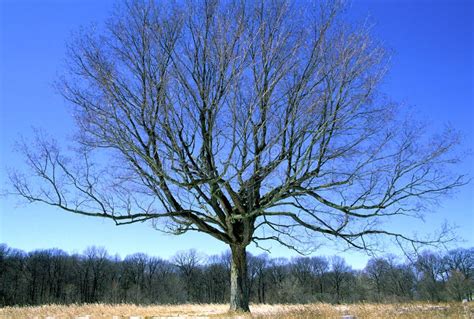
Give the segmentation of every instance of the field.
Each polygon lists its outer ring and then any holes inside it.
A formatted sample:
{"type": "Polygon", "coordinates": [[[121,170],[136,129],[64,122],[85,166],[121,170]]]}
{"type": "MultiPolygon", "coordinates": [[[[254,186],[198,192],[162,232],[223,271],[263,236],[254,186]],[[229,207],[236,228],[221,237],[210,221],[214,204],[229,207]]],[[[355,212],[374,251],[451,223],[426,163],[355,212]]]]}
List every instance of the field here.
{"type": "Polygon", "coordinates": [[[127,305],[112,305],[100,304],[64,306],[58,305],[49,305],[33,307],[10,307],[0,308],[0,319],[30,318],[41,319],[86,318],[90,319],[101,318],[127,319],[132,318],[136,319],[167,318],[268,318],[283,318],[287,319],[294,318],[344,318],[394,318],[474,318],[474,304],[444,303],[435,304],[421,303],[333,305],[320,303],[322,304],[296,305],[251,305],[252,314],[229,314],[227,305],[208,304],[143,306],[127,305]]]}

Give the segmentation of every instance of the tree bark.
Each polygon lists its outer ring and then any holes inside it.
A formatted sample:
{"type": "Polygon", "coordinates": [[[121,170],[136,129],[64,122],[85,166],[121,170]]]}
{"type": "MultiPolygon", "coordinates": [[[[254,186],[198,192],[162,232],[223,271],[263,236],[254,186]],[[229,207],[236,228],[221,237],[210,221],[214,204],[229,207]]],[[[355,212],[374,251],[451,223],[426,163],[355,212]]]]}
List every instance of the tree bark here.
{"type": "Polygon", "coordinates": [[[230,311],[245,312],[250,312],[249,306],[249,302],[248,281],[247,270],[246,247],[239,245],[230,245],[231,249],[232,258],[231,259],[231,278],[230,301],[230,311]]]}

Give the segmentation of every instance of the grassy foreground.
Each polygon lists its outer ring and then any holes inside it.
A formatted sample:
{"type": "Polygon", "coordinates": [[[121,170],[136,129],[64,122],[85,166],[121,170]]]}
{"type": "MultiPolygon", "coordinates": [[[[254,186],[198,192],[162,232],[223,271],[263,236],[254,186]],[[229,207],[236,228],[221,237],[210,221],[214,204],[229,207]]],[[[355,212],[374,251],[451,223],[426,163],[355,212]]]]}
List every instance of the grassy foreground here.
{"type": "Polygon", "coordinates": [[[30,307],[10,307],[0,308],[0,319],[35,318],[61,319],[82,317],[92,319],[103,318],[123,319],[133,317],[142,319],[161,318],[283,318],[287,319],[294,318],[340,318],[346,315],[350,315],[356,318],[466,318],[474,318],[474,304],[444,303],[435,304],[423,303],[376,304],[333,305],[321,303],[304,305],[251,305],[252,314],[228,314],[228,305],[214,304],[161,305],[153,306],[139,306],[124,304],[117,305],[97,304],[63,306],[59,305],[49,305],[30,307]]]}

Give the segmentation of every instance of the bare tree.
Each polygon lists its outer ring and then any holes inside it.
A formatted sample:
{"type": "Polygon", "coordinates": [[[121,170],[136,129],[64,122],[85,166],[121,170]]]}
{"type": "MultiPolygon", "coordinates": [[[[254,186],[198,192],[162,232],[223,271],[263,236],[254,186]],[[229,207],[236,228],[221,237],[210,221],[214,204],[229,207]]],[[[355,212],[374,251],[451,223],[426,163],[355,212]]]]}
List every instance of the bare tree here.
{"type": "Polygon", "coordinates": [[[250,255],[251,258],[248,259],[248,266],[250,269],[250,273],[249,277],[250,283],[249,291],[252,291],[252,286],[256,286],[255,287],[257,298],[257,303],[265,303],[266,287],[266,280],[265,276],[267,268],[269,265],[269,259],[267,254],[262,254],[258,256],[254,256],[250,255]]]}
{"type": "Polygon", "coordinates": [[[419,291],[426,296],[428,296],[431,301],[438,302],[442,300],[442,296],[441,295],[444,290],[444,285],[446,281],[446,276],[445,267],[441,256],[439,253],[428,251],[423,251],[418,257],[415,263],[415,267],[418,272],[419,291]]]}
{"type": "Polygon", "coordinates": [[[173,262],[179,269],[183,277],[187,296],[186,301],[189,302],[196,301],[197,297],[197,291],[196,286],[197,280],[197,275],[202,258],[200,257],[195,249],[190,250],[178,252],[173,258],[173,262]]]}
{"type": "Polygon", "coordinates": [[[348,283],[350,279],[350,275],[352,270],[350,266],[346,264],[345,260],[341,257],[337,256],[333,256],[331,259],[331,271],[329,274],[331,283],[334,290],[335,296],[335,302],[340,303],[344,293],[347,288],[348,283]]]}
{"type": "Polygon", "coordinates": [[[92,246],[87,248],[84,252],[84,264],[82,276],[83,278],[83,284],[81,288],[84,299],[83,302],[91,303],[92,302],[97,302],[100,291],[104,288],[100,286],[102,277],[107,276],[107,262],[109,259],[108,253],[104,247],[98,247],[92,246]]]}
{"type": "Polygon", "coordinates": [[[444,256],[443,260],[445,271],[449,272],[448,289],[452,295],[454,295],[457,300],[461,300],[465,299],[472,301],[473,297],[472,297],[474,290],[474,248],[466,249],[459,248],[450,251],[444,256]]]}
{"type": "Polygon", "coordinates": [[[295,276],[302,286],[308,286],[310,294],[319,294],[319,298],[321,298],[324,292],[324,275],[328,272],[329,264],[326,258],[322,257],[312,256],[314,257],[298,257],[293,260],[293,272],[295,276]]]}
{"type": "Polygon", "coordinates": [[[423,134],[424,128],[399,120],[397,108],[377,94],[377,88],[386,70],[387,52],[372,38],[366,25],[355,27],[344,23],[341,2],[336,0],[305,6],[304,10],[287,1],[202,1],[170,6],[150,0],[128,2],[111,17],[103,32],[83,31],[69,46],[68,73],[58,82],[61,93],[72,103],[79,130],[75,157],[66,156],[56,144],[41,138],[22,147],[32,172],[11,174],[14,192],[32,202],[42,202],[73,213],[111,219],[118,225],[149,221],[158,229],[176,234],[193,231],[206,233],[229,245],[232,252],[230,310],[248,311],[246,247],[253,242],[274,241],[299,251],[319,247],[322,237],[336,238],[354,249],[372,249],[381,236],[388,236],[399,242],[430,244],[443,238],[421,239],[408,236],[381,223],[397,216],[419,216],[427,205],[465,182],[462,176],[452,176],[446,168],[456,162],[452,149],[457,143],[457,136],[448,132],[430,139],[423,134]]]}
{"type": "Polygon", "coordinates": [[[406,264],[400,264],[396,262],[396,257],[392,255],[389,255],[385,257],[374,258],[370,260],[364,270],[368,280],[375,301],[380,302],[390,302],[413,299],[413,293],[416,280],[415,275],[411,266],[406,264]]]}
{"type": "Polygon", "coordinates": [[[127,281],[128,288],[131,293],[132,299],[134,303],[138,304],[145,299],[145,292],[150,290],[145,286],[147,265],[149,264],[149,258],[146,254],[142,253],[136,253],[126,257],[124,261],[125,267],[126,267],[127,281]]]}
{"type": "MultiPolygon", "coordinates": [[[[228,284],[230,276],[230,255],[227,253],[225,254],[210,256],[203,268],[203,275],[204,283],[202,284],[205,288],[205,294],[208,302],[213,303],[222,303],[229,299],[228,298],[230,289],[228,284]]],[[[203,286],[200,290],[201,300],[203,299],[203,286]]]]}

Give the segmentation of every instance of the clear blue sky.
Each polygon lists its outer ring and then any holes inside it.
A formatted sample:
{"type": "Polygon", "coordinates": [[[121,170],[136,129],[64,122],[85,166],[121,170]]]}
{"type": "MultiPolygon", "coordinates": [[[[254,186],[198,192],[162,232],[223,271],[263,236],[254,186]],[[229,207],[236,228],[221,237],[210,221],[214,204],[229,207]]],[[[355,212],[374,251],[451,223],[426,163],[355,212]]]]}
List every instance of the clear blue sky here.
{"type": "MultiPolygon", "coordinates": [[[[474,1],[444,0],[429,0],[369,1],[352,2],[349,15],[360,20],[367,16],[375,23],[373,34],[394,52],[391,70],[383,85],[383,90],[388,96],[413,108],[419,119],[427,121],[436,129],[449,122],[463,133],[465,149],[474,149],[474,66],[474,1]]],[[[65,44],[70,34],[81,26],[104,21],[113,6],[113,1],[45,0],[0,0],[0,189],[7,186],[6,167],[21,166],[21,158],[11,150],[20,133],[27,137],[31,135],[33,126],[43,128],[60,141],[65,141],[75,130],[67,104],[55,92],[51,85],[64,66],[65,44]]],[[[190,234],[177,237],[161,234],[145,224],[117,227],[109,221],[72,215],[52,208],[39,205],[18,205],[18,199],[0,197],[0,242],[28,251],[38,248],[60,248],[69,252],[80,252],[90,245],[104,246],[112,254],[118,253],[122,256],[139,251],[166,258],[170,257],[178,250],[194,248],[208,254],[220,253],[227,247],[206,235],[190,234]]],[[[433,210],[424,224],[406,226],[406,230],[431,231],[446,220],[459,226],[459,234],[465,241],[460,246],[469,247],[474,245],[474,182],[433,210]]],[[[368,257],[359,253],[344,253],[346,260],[357,269],[363,267],[368,257]]],[[[459,169],[474,178],[474,164],[471,156],[459,169]]],[[[293,256],[293,252],[274,245],[271,256],[293,256]]],[[[320,250],[320,255],[334,255],[335,251],[328,248],[320,250]]],[[[251,252],[260,253],[252,247],[251,252]]]]}

